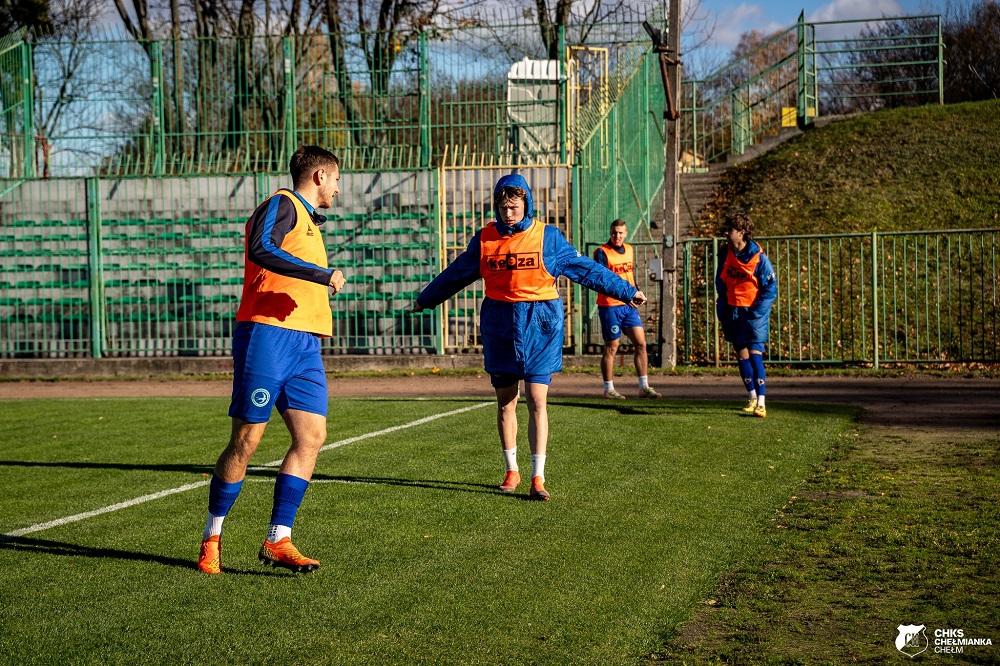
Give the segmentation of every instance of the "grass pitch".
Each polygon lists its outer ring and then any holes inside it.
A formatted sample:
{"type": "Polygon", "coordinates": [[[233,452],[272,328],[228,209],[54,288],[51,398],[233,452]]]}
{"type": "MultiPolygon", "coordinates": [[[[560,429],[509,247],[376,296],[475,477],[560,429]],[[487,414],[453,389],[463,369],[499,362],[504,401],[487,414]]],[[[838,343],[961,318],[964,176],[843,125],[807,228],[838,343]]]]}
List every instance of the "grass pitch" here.
{"type": "MultiPolygon", "coordinates": [[[[551,435],[546,477],[554,499],[545,505],[495,491],[502,471],[492,405],[324,452],[296,523],[294,537],[302,551],[323,561],[319,572],[303,577],[263,568],[254,559],[268,522],[274,469],[254,470],[225,526],[222,577],[206,577],[193,568],[208,498],[204,487],[26,535],[0,539],[0,651],[11,663],[190,663],[527,662],[621,663],[649,656],[710,596],[722,574],[758,557],[770,528],[790,496],[854,427],[849,409],[773,406],[766,421],[738,416],[737,404],[555,400],[550,407],[551,435]]],[[[0,532],[5,533],[206,479],[229,433],[224,401],[211,399],[8,401],[0,415],[0,471],[6,491],[0,499],[0,532]]],[[[467,400],[333,401],[328,441],[336,441],[478,403],[467,400]]],[[[253,462],[280,459],[289,441],[281,423],[275,420],[253,462]]],[[[521,471],[530,465],[522,410],[521,471]]]]}

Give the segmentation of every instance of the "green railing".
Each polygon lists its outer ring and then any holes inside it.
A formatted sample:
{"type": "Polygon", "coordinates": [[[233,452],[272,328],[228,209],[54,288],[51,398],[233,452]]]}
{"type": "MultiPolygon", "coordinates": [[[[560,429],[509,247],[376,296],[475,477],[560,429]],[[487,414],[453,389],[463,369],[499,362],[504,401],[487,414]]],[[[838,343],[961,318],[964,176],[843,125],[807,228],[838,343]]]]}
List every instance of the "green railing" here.
{"type": "Polygon", "coordinates": [[[5,130],[0,136],[0,177],[31,177],[34,163],[45,177],[110,177],[281,172],[296,145],[313,142],[334,149],[352,170],[410,170],[433,167],[457,153],[525,163],[566,162],[577,124],[602,113],[617,97],[621,72],[630,73],[647,47],[639,13],[624,8],[603,23],[564,26],[558,34],[560,57],[550,62],[538,43],[538,25],[529,21],[467,21],[458,27],[436,27],[423,32],[398,32],[391,41],[384,35],[353,33],[201,38],[141,42],[119,36],[88,35],[27,41],[13,34],[0,41],[0,92],[5,130]],[[606,72],[575,68],[599,93],[596,106],[583,99],[579,121],[569,118],[570,46],[581,40],[605,53],[606,72]],[[517,62],[526,57],[556,66],[517,68],[517,62]]]}
{"type": "MultiPolygon", "coordinates": [[[[586,48],[567,48],[556,65],[524,70],[523,83],[542,93],[534,107],[509,94],[507,76],[515,59],[494,49],[498,34],[527,36],[528,26],[483,26],[419,36],[384,78],[354,77],[358,46],[341,45],[346,68],[331,69],[331,40],[327,35],[139,44],[122,40],[95,45],[0,41],[0,97],[4,127],[0,163],[10,177],[0,182],[0,357],[219,355],[227,353],[242,280],[242,227],[250,211],[286,179],[282,163],[297,142],[331,145],[344,159],[343,193],[324,230],[333,264],[349,267],[349,287],[334,300],[334,336],[324,344],[326,353],[435,353],[476,350],[479,290],[472,288],[439,311],[413,315],[407,308],[418,291],[490,218],[490,192],[497,175],[519,168],[533,183],[540,219],[560,227],[573,244],[589,250],[606,239],[610,220],[626,219],[645,266],[659,246],[651,219],[663,176],[663,100],[657,68],[632,23],[597,32],[586,48]],[[61,112],[80,121],[80,132],[53,116],[53,108],[33,98],[35,86],[54,79],[50,49],[70,48],[92,68],[104,97],[69,100],[61,112]],[[253,77],[232,74],[255,66],[253,77]],[[87,174],[87,178],[55,178],[60,174],[87,174]]],[[[771,356],[794,362],[857,362],[889,360],[996,360],[981,326],[996,322],[996,253],[991,239],[974,252],[975,239],[958,233],[944,247],[921,245],[927,262],[939,255],[956,283],[948,306],[914,301],[918,274],[901,283],[895,273],[909,271],[885,236],[782,240],[771,249],[783,284],[771,356]],[[830,256],[812,255],[825,243],[836,243],[836,256],[855,252],[835,287],[830,256]],[[978,275],[986,290],[978,302],[964,290],[970,274],[978,275]],[[825,316],[837,301],[838,319],[825,316]]],[[[771,45],[791,40],[792,52],[755,69],[736,64],[720,79],[735,81],[714,109],[731,115],[728,131],[710,130],[702,112],[691,115],[691,138],[726,149],[754,144],[776,109],[787,102],[809,117],[809,103],[823,104],[818,29],[801,21],[795,31],[778,34],[771,45]]],[[[685,245],[682,363],[716,362],[723,357],[711,307],[710,243],[695,240],[685,245]]],[[[567,345],[580,350],[598,345],[592,297],[563,283],[567,309],[567,345]]],[[[648,330],[656,330],[656,301],[643,310],[648,330]]],[[[899,237],[907,263],[917,252],[899,237]]],[[[640,276],[650,296],[659,290],[640,276]]]]}
{"type": "Polygon", "coordinates": [[[779,133],[783,127],[806,127],[818,116],[870,110],[904,104],[943,103],[943,45],[939,15],[824,22],[807,22],[802,14],[794,26],[774,34],[750,52],[705,77],[683,81],[681,103],[683,116],[681,146],[696,166],[743,155],[751,146],[779,133]]]}
{"type": "MultiPolygon", "coordinates": [[[[654,348],[659,324],[660,296],[660,284],[651,278],[648,270],[653,260],[659,257],[662,249],[662,242],[630,239],[634,254],[634,277],[638,288],[644,292],[648,300],[639,309],[649,348],[654,348]]],[[[598,311],[596,291],[584,290],[581,351],[592,354],[601,353],[604,345],[598,311]]],[[[606,238],[600,242],[588,242],[584,249],[587,255],[592,257],[595,249],[605,242],[606,238]]],[[[623,339],[624,345],[628,343],[623,339]]]]}
{"type": "MultiPolygon", "coordinates": [[[[758,240],[774,264],[778,279],[779,296],[772,311],[768,357],[774,362],[799,364],[848,363],[877,365],[888,362],[1000,362],[1000,301],[998,229],[923,232],[771,237],[758,240]]],[[[715,278],[722,239],[697,239],[683,242],[683,330],[678,332],[680,357],[684,363],[709,364],[732,360],[731,348],[723,340],[715,312],[715,278]]]]}
{"type": "Polygon", "coordinates": [[[33,109],[33,96],[30,49],[23,41],[24,29],[0,38],[0,138],[0,174],[15,174],[22,177],[34,176],[33,161],[33,143],[34,137],[32,117],[33,109]]]}
{"type": "MultiPolygon", "coordinates": [[[[241,291],[244,213],[282,180],[279,176],[252,178],[35,181],[14,188],[4,196],[0,223],[0,358],[213,355],[228,354],[234,314],[241,291]],[[33,208],[33,187],[61,185],[60,196],[48,198],[45,214],[33,208]],[[137,215],[150,199],[169,201],[182,216],[137,215]]],[[[759,239],[777,269],[780,295],[773,309],[769,359],[781,363],[1000,362],[1000,250],[996,228],[984,230],[776,237],[759,239]]],[[[438,188],[437,182],[414,182],[413,176],[355,174],[344,177],[344,192],[378,191],[383,206],[377,210],[334,208],[324,229],[333,263],[349,268],[349,285],[334,301],[334,337],[325,343],[326,354],[434,353],[475,349],[479,292],[446,311],[410,315],[408,305],[441,265],[441,224],[448,235],[473,231],[490,213],[477,210],[475,220],[447,212],[425,194],[438,188]]],[[[732,360],[715,318],[715,276],[720,239],[696,239],[682,243],[683,270],[678,351],[681,364],[709,364],[732,360]]],[[[592,294],[568,294],[568,345],[592,351],[600,345],[592,294]]],[[[656,331],[658,285],[648,280],[647,268],[660,244],[636,240],[638,284],[653,298],[642,314],[648,332],[656,331]]],[[[544,201],[543,216],[559,225],[565,200],[561,194],[544,201]]],[[[464,245],[455,237],[449,256],[464,245]]],[[[596,243],[580,244],[590,254],[596,243]]],[[[543,169],[532,177],[541,183],[543,169]]]]}
{"type": "Polygon", "coordinates": [[[655,53],[648,53],[637,64],[615,104],[610,106],[607,114],[595,124],[591,133],[582,144],[575,161],[573,179],[579,217],[579,236],[585,242],[603,242],[607,238],[610,221],[620,218],[627,221],[636,237],[647,237],[653,216],[660,212],[651,209],[663,181],[664,142],[662,117],[663,95],[655,53]]]}
{"type": "MultiPolygon", "coordinates": [[[[244,226],[250,211],[288,177],[261,175],[257,177],[203,178],[63,179],[7,184],[0,212],[0,357],[202,356],[227,354],[243,281],[244,226]]],[[[324,230],[332,264],[345,267],[350,284],[334,300],[334,337],[325,344],[327,353],[425,353],[438,351],[436,315],[411,316],[407,310],[417,290],[439,270],[434,172],[417,174],[350,174],[341,181],[345,197],[356,204],[332,209],[324,230]]]]}

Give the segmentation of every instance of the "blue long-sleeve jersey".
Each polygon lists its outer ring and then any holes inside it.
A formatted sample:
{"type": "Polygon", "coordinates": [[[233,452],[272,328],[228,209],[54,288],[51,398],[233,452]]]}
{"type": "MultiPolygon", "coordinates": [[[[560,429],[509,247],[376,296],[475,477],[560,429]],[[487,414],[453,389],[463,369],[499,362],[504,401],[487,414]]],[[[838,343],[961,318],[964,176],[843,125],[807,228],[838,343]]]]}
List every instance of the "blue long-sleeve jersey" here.
{"type": "MultiPolygon", "coordinates": [[[[256,208],[251,216],[247,230],[247,247],[249,259],[257,265],[277,274],[325,285],[329,284],[334,269],[322,267],[298,258],[281,248],[284,237],[297,225],[297,215],[294,205],[287,197],[274,195],[256,208]]],[[[325,217],[317,213],[312,205],[297,192],[292,191],[312,217],[315,224],[320,227],[325,221],[325,217]]]]}
{"type": "Polygon", "coordinates": [[[754,275],[758,283],[758,292],[752,304],[747,307],[735,307],[728,304],[725,283],[721,276],[726,254],[730,250],[727,244],[718,260],[719,269],[715,277],[717,293],[716,310],[726,339],[739,346],[750,344],[766,343],[768,339],[771,308],[778,295],[777,282],[774,268],[767,256],[756,242],[750,240],[736,256],[743,263],[750,261],[755,254],[760,253],[760,259],[754,271],[754,275]]]}
{"type": "MultiPolygon", "coordinates": [[[[561,298],[542,301],[507,302],[483,298],[480,321],[486,371],[492,374],[507,374],[519,376],[552,374],[561,370],[564,321],[564,308],[561,298]]],[[[548,225],[544,227],[542,260],[545,270],[555,278],[563,276],[590,289],[601,292],[625,302],[630,302],[637,292],[636,288],[593,260],[583,256],[568,242],[558,228],[548,225]]],[[[471,239],[466,250],[420,292],[417,301],[420,307],[435,307],[480,278],[480,232],[471,239]]],[[[496,220],[502,234],[526,231],[533,222],[533,208],[527,184],[521,176],[505,176],[497,185],[514,184],[528,192],[525,218],[518,224],[510,226],[496,220]]]]}

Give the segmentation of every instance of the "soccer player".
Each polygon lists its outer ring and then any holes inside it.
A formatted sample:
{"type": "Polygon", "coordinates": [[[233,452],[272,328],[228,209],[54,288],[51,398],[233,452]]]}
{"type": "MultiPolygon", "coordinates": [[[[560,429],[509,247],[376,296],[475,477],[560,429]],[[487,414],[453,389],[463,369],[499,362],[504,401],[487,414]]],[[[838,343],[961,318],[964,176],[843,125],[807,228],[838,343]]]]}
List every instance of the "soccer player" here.
{"type": "Polygon", "coordinates": [[[210,484],[208,512],[197,568],[207,574],[221,574],[221,537],[223,522],[239,494],[249,462],[263,436],[273,408],[277,407],[293,439],[276,476],[270,527],[258,555],[261,563],[308,573],[320,567],[317,560],[303,556],[290,540],[294,518],[311,479],[318,453],[325,440],[328,396],[325,372],[320,353],[320,338],[332,335],[332,317],[327,288],[338,294],[346,281],[342,272],[328,267],[327,252],[319,228],[325,220],[316,210],[329,208],[339,193],[340,161],[333,153],[316,146],[301,146],[291,158],[289,166],[294,189],[280,189],[256,208],[246,225],[244,286],[233,337],[234,378],[231,405],[232,430],[229,443],[218,459],[210,484]]]}
{"type": "Polygon", "coordinates": [[[514,174],[501,177],[494,187],[493,200],[495,220],[476,233],[465,250],[421,291],[413,307],[416,311],[437,306],[481,277],[486,289],[480,315],[485,367],[497,398],[497,427],[507,470],[499,490],[513,494],[521,481],[517,460],[517,422],[516,411],[520,380],[524,381],[529,416],[528,438],[533,458],[529,499],[547,502],[551,496],[543,485],[548,436],[547,393],[553,374],[562,370],[564,307],[555,284],[560,275],[591,289],[639,306],[647,299],[636,287],[578,252],[555,227],[536,220],[531,189],[523,176],[514,174]]]}
{"type": "Polygon", "coordinates": [[[752,240],[753,222],[745,212],[736,212],[727,219],[725,230],[728,243],[724,249],[716,277],[717,299],[716,308],[725,339],[732,344],[737,354],[740,375],[748,393],[748,401],[742,412],[761,418],[766,418],[766,373],[763,359],[764,347],[768,340],[770,312],[778,293],[775,273],[771,262],[758,244],[752,240]]]}
{"type": "MultiPolygon", "coordinates": [[[[633,346],[633,357],[641,398],[661,398],[660,394],[648,385],[648,360],[644,330],[638,310],[630,304],[603,294],[598,294],[597,301],[604,347],[601,363],[604,397],[610,399],[626,399],[614,388],[614,362],[622,334],[629,338],[633,346]]],[[[634,272],[634,250],[631,244],[625,242],[628,230],[625,221],[617,219],[611,223],[609,240],[594,251],[594,259],[633,285],[636,284],[634,272]]]]}

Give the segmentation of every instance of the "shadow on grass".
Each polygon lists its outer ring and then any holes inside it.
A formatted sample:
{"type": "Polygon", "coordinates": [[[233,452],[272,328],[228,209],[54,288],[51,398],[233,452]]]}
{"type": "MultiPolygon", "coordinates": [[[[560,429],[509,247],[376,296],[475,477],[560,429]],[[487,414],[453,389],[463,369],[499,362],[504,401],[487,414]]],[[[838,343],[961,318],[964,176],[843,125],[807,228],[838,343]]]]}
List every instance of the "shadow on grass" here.
{"type": "Polygon", "coordinates": [[[564,406],[590,410],[615,412],[621,415],[649,415],[673,411],[674,404],[669,406],[665,403],[659,403],[663,406],[658,409],[657,404],[651,401],[632,406],[624,401],[607,402],[595,402],[584,399],[578,400],[557,399],[547,401],[548,406],[564,406]]]}
{"type": "MultiPolygon", "coordinates": [[[[320,481],[433,489],[472,493],[504,495],[496,485],[435,479],[413,479],[386,477],[372,477],[345,475],[333,475],[317,473],[312,476],[312,481],[320,481]]],[[[178,464],[150,464],[80,461],[30,461],[0,460],[0,467],[24,467],[82,469],[104,469],[130,471],[147,471],[189,473],[198,474],[208,477],[213,473],[214,465],[178,464]]],[[[278,473],[278,467],[267,468],[250,466],[247,470],[247,476],[262,479],[274,478],[278,473]]]]}
{"type": "MultiPolygon", "coordinates": [[[[27,467],[113,470],[134,471],[151,471],[178,472],[211,475],[214,469],[214,465],[181,464],[147,464],[85,461],[40,461],[18,460],[0,460],[0,467],[27,467]]],[[[255,468],[252,470],[248,470],[248,474],[275,476],[278,469],[265,469],[255,468]]]]}
{"type": "Polygon", "coordinates": [[[420,488],[491,495],[508,496],[514,499],[527,499],[527,495],[513,494],[501,492],[498,487],[499,483],[495,485],[491,484],[428,479],[411,479],[387,477],[369,477],[363,476],[314,474],[313,481],[326,481],[361,484],[380,485],[399,487],[420,488]]]}
{"type": "MultiPolygon", "coordinates": [[[[26,537],[0,535],[0,550],[10,550],[28,553],[104,559],[119,559],[129,561],[148,562],[198,571],[193,557],[189,560],[155,554],[101,547],[94,547],[51,540],[26,537]]],[[[225,574],[252,576],[277,576],[282,574],[269,571],[246,570],[226,567],[225,574]]]]}

